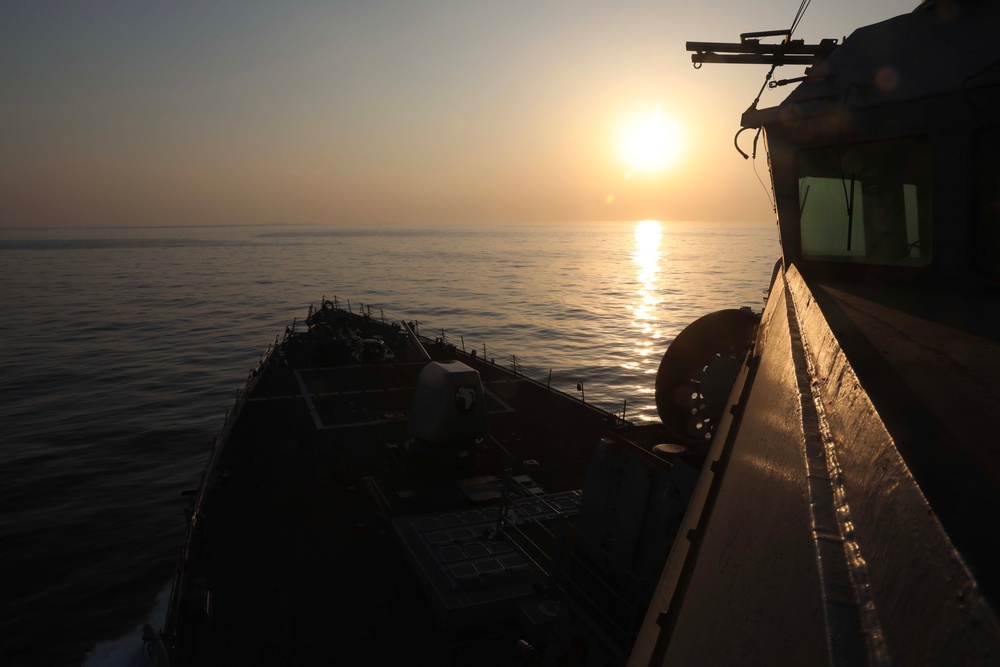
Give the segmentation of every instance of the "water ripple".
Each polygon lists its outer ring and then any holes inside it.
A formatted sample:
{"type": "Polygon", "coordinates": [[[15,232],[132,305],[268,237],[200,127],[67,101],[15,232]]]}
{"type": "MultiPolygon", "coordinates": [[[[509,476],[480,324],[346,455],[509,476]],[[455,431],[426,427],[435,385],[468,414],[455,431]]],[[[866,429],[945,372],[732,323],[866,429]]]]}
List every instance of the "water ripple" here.
{"type": "Polygon", "coordinates": [[[343,228],[222,228],[0,231],[0,284],[5,316],[0,325],[0,418],[5,444],[0,453],[0,536],[12,585],[4,592],[11,612],[0,617],[0,636],[7,637],[0,664],[78,664],[90,648],[134,630],[173,571],[183,528],[181,492],[196,486],[212,440],[239,383],[270,341],[325,294],[394,318],[419,319],[422,333],[444,329],[449,339],[506,361],[516,354],[520,368],[573,394],[582,381],[588,400],[618,411],[627,399],[631,419],[653,420],[652,375],[666,345],[687,323],[714,309],[760,304],[777,252],[774,230],[720,225],[605,223],[573,225],[361,229],[343,228]]]}

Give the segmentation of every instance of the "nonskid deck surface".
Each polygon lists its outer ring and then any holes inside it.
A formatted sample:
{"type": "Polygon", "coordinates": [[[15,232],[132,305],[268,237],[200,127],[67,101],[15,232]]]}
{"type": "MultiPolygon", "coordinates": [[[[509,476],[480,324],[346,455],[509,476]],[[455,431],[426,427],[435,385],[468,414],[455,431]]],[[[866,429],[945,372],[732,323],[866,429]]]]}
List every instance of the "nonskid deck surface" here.
{"type": "MultiPolygon", "coordinates": [[[[185,664],[324,664],[353,658],[368,661],[390,659],[416,664],[466,659],[482,662],[486,653],[498,651],[496,662],[510,662],[520,632],[514,611],[518,600],[533,594],[540,573],[501,536],[488,534],[495,524],[505,472],[516,476],[530,491],[565,508],[566,517],[578,512],[587,465],[609,418],[603,412],[447,346],[427,345],[432,358],[457,358],[480,372],[486,396],[489,426],[486,448],[474,465],[455,468],[409,453],[407,428],[417,379],[426,362],[414,347],[395,350],[394,357],[384,361],[317,363],[307,333],[285,342],[278,358],[259,379],[228,439],[192,538],[186,589],[176,628],[178,658],[185,664]]],[[[363,337],[385,332],[380,324],[361,321],[363,337]]]]}

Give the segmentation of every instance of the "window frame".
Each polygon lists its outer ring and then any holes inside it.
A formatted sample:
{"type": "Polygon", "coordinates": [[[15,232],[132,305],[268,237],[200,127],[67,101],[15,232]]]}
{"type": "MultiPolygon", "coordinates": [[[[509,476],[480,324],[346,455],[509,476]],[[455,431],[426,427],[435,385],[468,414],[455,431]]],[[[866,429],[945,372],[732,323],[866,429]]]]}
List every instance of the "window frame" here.
{"type": "Polygon", "coordinates": [[[796,192],[798,248],[799,255],[804,262],[925,269],[934,260],[933,219],[934,178],[932,141],[927,136],[915,135],[872,141],[813,146],[796,151],[794,174],[796,192]],[[833,250],[834,228],[840,225],[841,234],[850,229],[850,242],[840,251],[833,250]],[[808,195],[817,184],[826,190],[818,206],[815,197],[810,203],[808,195]],[[824,243],[831,249],[823,253],[824,243]]]}

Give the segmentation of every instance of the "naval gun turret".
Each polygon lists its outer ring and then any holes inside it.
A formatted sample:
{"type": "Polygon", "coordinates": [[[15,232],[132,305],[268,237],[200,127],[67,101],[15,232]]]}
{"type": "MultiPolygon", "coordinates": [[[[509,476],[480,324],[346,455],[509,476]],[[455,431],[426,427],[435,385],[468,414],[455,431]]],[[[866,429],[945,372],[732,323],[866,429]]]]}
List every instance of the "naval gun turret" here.
{"type": "Polygon", "coordinates": [[[430,362],[421,372],[415,393],[408,431],[411,438],[407,445],[408,452],[452,465],[468,465],[473,463],[485,448],[482,442],[487,434],[487,410],[483,386],[478,372],[460,361],[430,362]]]}

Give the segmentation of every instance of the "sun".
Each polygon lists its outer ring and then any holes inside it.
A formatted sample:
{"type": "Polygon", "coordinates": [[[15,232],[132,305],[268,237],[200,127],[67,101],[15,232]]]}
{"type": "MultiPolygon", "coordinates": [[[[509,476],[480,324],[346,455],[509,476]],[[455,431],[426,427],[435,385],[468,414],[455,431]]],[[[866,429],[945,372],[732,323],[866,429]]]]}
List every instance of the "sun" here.
{"type": "Polygon", "coordinates": [[[674,164],[680,156],[683,140],[680,128],[669,118],[663,115],[659,108],[649,112],[632,117],[624,125],[620,135],[619,146],[622,158],[631,169],[646,172],[655,172],[660,171],[674,164]]]}

